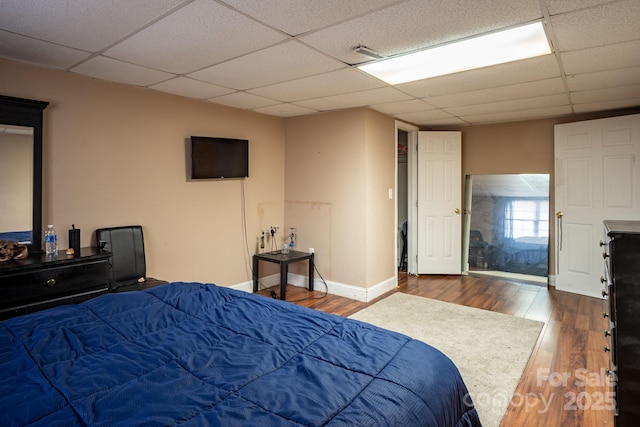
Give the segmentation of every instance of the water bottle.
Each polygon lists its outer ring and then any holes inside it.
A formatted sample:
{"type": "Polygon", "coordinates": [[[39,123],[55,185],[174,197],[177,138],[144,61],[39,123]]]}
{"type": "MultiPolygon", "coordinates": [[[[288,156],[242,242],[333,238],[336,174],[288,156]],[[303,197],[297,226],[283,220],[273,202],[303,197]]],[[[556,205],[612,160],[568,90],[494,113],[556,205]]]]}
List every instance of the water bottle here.
{"type": "Polygon", "coordinates": [[[58,250],[57,243],[57,236],[55,231],[52,225],[48,225],[45,234],[45,251],[46,255],[51,255],[56,254],[58,250]]]}
{"type": "Polygon", "coordinates": [[[289,249],[290,251],[294,251],[295,249],[295,243],[296,233],[295,228],[290,228],[290,238],[289,249]]]}

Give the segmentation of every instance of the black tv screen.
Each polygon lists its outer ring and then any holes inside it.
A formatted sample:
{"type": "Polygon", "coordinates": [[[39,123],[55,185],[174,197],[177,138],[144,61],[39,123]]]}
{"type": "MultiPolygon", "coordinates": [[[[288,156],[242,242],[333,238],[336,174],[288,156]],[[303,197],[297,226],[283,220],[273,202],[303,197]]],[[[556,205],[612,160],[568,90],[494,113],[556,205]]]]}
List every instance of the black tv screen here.
{"type": "Polygon", "coordinates": [[[234,178],[244,178],[249,176],[249,141],[243,139],[191,136],[191,179],[211,179],[234,178]]]}

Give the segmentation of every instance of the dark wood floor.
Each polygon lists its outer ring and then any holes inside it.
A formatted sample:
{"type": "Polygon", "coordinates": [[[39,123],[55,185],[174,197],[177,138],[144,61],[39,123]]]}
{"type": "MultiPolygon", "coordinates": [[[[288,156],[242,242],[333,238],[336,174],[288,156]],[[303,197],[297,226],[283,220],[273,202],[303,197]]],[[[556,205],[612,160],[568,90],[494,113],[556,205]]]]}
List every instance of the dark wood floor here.
{"type": "MultiPolygon", "coordinates": [[[[613,413],[611,409],[611,389],[606,371],[609,354],[604,352],[606,324],[602,315],[605,305],[603,300],[562,292],[532,283],[476,276],[409,276],[400,272],[398,288],[383,297],[395,292],[400,292],[541,321],[545,324],[500,427],[526,426],[599,427],[613,426],[613,413]]],[[[287,286],[287,299],[297,304],[343,316],[348,316],[375,302],[365,303],[316,291],[310,292],[303,288],[287,286]]],[[[261,292],[269,296],[269,290],[261,292]]]]}

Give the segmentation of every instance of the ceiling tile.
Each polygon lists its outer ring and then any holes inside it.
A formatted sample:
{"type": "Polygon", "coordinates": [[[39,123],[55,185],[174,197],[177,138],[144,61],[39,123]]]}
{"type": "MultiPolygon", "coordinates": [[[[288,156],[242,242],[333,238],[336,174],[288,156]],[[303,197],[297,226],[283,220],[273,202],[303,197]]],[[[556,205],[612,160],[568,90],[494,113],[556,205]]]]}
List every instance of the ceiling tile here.
{"type": "Polygon", "coordinates": [[[417,112],[397,114],[395,116],[405,121],[419,124],[426,121],[445,120],[453,119],[455,117],[450,114],[442,110],[437,109],[435,110],[428,110],[417,112]]]}
{"type": "Polygon", "coordinates": [[[227,94],[234,91],[231,89],[225,88],[199,81],[184,77],[178,77],[149,87],[153,89],[177,95],[200,99],[206,99],[227,94]]]}
{"type": "Polygon", "coordinates": [[[539,57],[468,71],[403,84],[396,86],[401,90],[417,97],[424,98],[440,95],[458,93],[516,84],[531,81],[542,80],[560,76],[560,70],[553,54],[539,57]]]}
{"type": "Polygon", "coordinates": [[[299,106],[291,104],[285,103],[276,105],[259,108],[254,109],[254,111],[265,114],[282,117],[291,117],[311,114],[317,112],[317,111],[299,106]]]}
{"type": "Polygon", "coordinates": [[[455,116],[465,116],[485,114],[515,111],[520,110],[529,110],[539,108],[552,107],[565,105],[569,105],[569,100],[567,94],[560,94],[537,97],[505,101],[474,105],[447,108],[446,111],[455,116]]]}
{"type": "Polygon", "coordinates": [[[536,109],[494,113],[465,116],[461,118],[467,122],[473,124],[495,123],[515,121],[539,119],[571,115],[572,113],[571,107],[567,105],[568,106],[560,106],[549,108],[548,107],[536,109]]]}
{"type": "Polygon", "coordinates": [[[398,2],[398,0],[378,0],[356,1],[332,0],[280,0],[271,3],[265,8],[263,2],[252,0],[223,0],[228,4],[239,10],[252,16],[269,25],[279,29],[290,35],[297,35],[353,18],[398,2]]]}
{"type": "Polygon", "coordinates": [[[580,112],[632,107],[640,108],[640,24],[640,0],[291,0],[109,0],[0,0],[0,58],[70,71],[96,78],[149,88],[247,110],[284,117],[363,105],[416,125],[436,127],[532,119],[580,112]],[[349,65],[371,60],[352,50],[357,45],[365,45],[386,55],[395,55],[537,20],[545,18],[555,54],[393,86],[387,84],[349,65]]]}
{"type": "Polygon", "coordinates": [[[244,92],[236,92],[229,94],[209,99],[210,102],[229,106],[238,108],[253,109],[280,104],[280,102],[270,99],[254,95],[244,92]]]}
{"type": "Polygon", "coordinates": [[[549,13],[553,15],[557,14],[600,5],[610,2],[612,0],[545,0],[548,7],[549,13]]]}
{"type": "Polygon", "coordinates": [[[210,0],[196,0],[183,8],[148,27],[105,52],[105,55],[164,71],[180,74],[190,72],[283,41],[287,36],[262,25],[228,8],[210,0]]]}
{"type": "Polygon", "coordinates": [[[460,106],[464,106],[494,102],[512,100],[523,98],[529,98],[537,96],[563,93],[565,90],[564,83],[560,77],[554,78],[491,88],[467,92],[436,96],[425,98],[425,101],[437,107],[442,108],[460,106]]]}
{"type": "Polygon", "coordinates": [[[456,126],[466,126],[469,124],[464,121],[460,119],[455,117],[449,118],[441,118],[433,120],[421,120],[414,123],[417,125],[435,128],[435,127],[456,126]]]}
{"type": "Polygon", "coordinates": [[[622,86],[627,86],[640,84],[640,67],[630,67],[621,69],[604,71],[600,72],[573,75],[567,77],[568,86],[571,92],[622,86]]]}
{"type": "Polygon", "coordinates": [[[88,60],[73,68],[70,71],[89,76],[106,80],[138,86],[148,86],[175,77],[173,74],[163,72],[131,64],[101,56],[97,56],[88,60]]]}
{"type": "Polygon", "coordinates": [[[347,63],[354,64],[369,61],[367,57],[351,50],[358,45],[364,45],[384,55],[389,56],[405,53],[448,42],[458,39],[492,31],[542,18],[542,13],[537,0],[458,0],[439,1],[435,4],[421,0],[408,0],[388,8],[300,37],[303,41],[347,63]]]}
{"type": "Polygon", "coordinates": [[[298,101],[308,99],[341,94],[347,92],[354,92],[386,86],[384,83],[357,70],[351,69],[343,69],[332,72],[268,86],[247,91],[254,94],[286,102],[298,101]]]}
{"type": "Polygon", "coordinates": [[[640,85],[632,85],[628,86],[609,88],[573,92],[571,92],[572,101],[578,104],[585,103],[589,103],[613,101],[628,99],[640,98],[640,85]]]}
{"type": "Polygon", "coordinates": [[[601,6],[570,13],[552,16],[551,21],[555,36],[556,48],[561,51],[567,51],[607,45],[627,41],[640,39],[640,2],[636,0],[627,0],[605,4],[601,6]]]}
{"type": "Polygon", "coordinates": [[[340,109],[366,106],[379,103],[406,100],[411,97],[391,87],[380,88],[325,97],[295,102],[294,104],[321,111],[326,111],[336,109],[340,109]]]}
{"type": "Polygon", "coordinates": [[[400,101],[390,102],[379,104],[375,104],[371,105],[371,108],[384,113],[389,114],[395,114],[406,113],[430,110],[431,109],[436,109],[432,105],[428,104],[421,100],[415,99],[400,101]]]}
{"type": "Polygon", "coordinates": [[[82,51],[61,46],[8,32],[0,30],[0,57],[37,65],[58,69],[65,69],[81,61],[90,56],[90,54],[82,51]]]}
{"type": "Polygon", "coordinates": [[[254,88],[331,71],[347,67],[342,63],[328,57],[296,41],[289,41],[281,44],[209,67],[191,74],[189,76],[197,79],[240,90],[254,88]]]}
{"type": "Polygon", "coordinates": [[[29,0],[27,1],[2,1],[0,17],[0,28],[61,45],[94,52],[105,48],[126,36],[141,26],[145,25],[184,2],[184,0],[145,0],[141,1],[121,0],[100,1],[96,0],[79,1],[75,0],[29,0]]]}
{"type": "Polygon", "coordinates": [[[640,66],[640,40],[636,40],[612,45],[583,49],[560,53],[565,72],[571,74],[585,73],[627,67],[640,66]]]}
{"type": "Polygon", "coordinates": [[[621,109],[640,106],[640,96],[636,97],[637,98],[620,99],[604,102],[597,102],[574,104],[574,111],[577,113],[583,113],[605,111],[621,109]]]}
{"type": "Polygon", "coordinates": [[[496,174],[494,175],[473,175],[472,180],[473,196],[481,195],[504,197],[549,197],[549,174],[496,174]]]}

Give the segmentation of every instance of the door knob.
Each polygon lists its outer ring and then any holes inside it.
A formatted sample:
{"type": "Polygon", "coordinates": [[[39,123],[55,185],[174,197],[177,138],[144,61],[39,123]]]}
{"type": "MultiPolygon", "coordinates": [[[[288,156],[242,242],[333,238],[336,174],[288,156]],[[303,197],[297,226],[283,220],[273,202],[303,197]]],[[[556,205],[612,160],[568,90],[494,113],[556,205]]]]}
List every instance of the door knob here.
{"type": "Polygon", "coordinates": [[[563,215],[563,212],[560,211],[556,213],[556,217],[559,219],[563,217],[564,213],[563,215]]]}
{"type": "Polygon", "coordinates": [[[454,212],[457,214],[460,214],[460,209],[458,208],[456,208],[454,212]]]}

